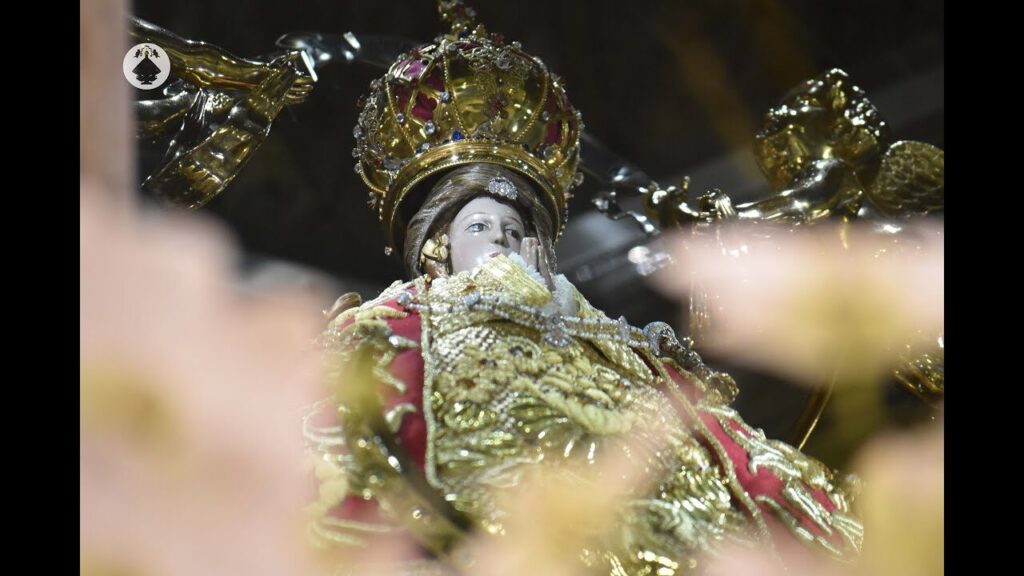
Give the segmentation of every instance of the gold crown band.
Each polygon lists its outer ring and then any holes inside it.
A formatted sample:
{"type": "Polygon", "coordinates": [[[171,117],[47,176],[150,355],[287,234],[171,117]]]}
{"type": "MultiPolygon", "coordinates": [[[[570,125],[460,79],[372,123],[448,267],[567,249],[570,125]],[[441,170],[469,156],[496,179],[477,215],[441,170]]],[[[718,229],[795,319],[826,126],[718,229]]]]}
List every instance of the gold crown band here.
{"type": "Polygon", "coordinates": [[[376,206],[391,247],[401,248],[408,220],[425,196],[412,191],[439,172],[470,163],[490,163],[512,169],[536,184],[555,224],[557,236],[565,228],[569,190],[578,183],[579,136],[583,128],[580,115],[569,103],[560,79],[549,72],[541,61],[523,51],[518,43],[504,44],[499,36],[487,34],[480,25],[472,31],[462,28],[401,56],[383,78],[373,81],[370,93],[364,98],[358,124],[353,132],[357,142],[353,154],[358,160],[356,170],[371,191],[371,205],[376,206]]]}
{"type": "Polygon", "coordinates": [[[538,185],[540,194],[547,202],[553,214],[567,214],[565,196],[559,193],[558,183],[550,181],[544,166],[536,158],[511,144],[502,144],[473,141],[459,141],[429,150],[401,169],[390,188],[396,193],[384,196],[384,200],[380,205],[380,217],[388,233],[388,239],[391,246],[400,247],[404,241],[405,227],[408,223],[404,218],[401,208],[418,184],[438,173],[463,165],[475,163],[486,163],[495,164],[516,171],[538,185]]]}

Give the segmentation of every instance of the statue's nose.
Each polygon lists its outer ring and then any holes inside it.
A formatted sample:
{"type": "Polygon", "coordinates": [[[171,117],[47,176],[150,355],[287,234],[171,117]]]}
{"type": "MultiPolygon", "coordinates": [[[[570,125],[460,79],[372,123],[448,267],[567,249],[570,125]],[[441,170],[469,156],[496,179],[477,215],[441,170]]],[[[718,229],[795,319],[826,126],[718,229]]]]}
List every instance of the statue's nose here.
{"type": "Polygon", "coordinates": [[[490,239],[492,243],[505,247],[509,246],[508,245],[506,236],[503,230],[499,227],[494,227],[491,231],[491,235],[490,239]]]}

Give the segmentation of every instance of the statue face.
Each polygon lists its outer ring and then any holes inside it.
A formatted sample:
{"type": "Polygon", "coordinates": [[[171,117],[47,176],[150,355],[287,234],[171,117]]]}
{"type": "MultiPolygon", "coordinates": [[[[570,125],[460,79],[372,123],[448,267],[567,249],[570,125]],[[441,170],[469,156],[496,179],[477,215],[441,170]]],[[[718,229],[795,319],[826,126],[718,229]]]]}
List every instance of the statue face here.
{"type": "Polygon", "coordinates": [[[489,259],[499,254],[509,255],[514,252],[519,253],[525,233],[524,220],[516,209],[489,196],[484,195],[471,200],[456,214],[449,227],[448,233],[450,245],[452,272],[457,273],[474,268],[489,259]]]}

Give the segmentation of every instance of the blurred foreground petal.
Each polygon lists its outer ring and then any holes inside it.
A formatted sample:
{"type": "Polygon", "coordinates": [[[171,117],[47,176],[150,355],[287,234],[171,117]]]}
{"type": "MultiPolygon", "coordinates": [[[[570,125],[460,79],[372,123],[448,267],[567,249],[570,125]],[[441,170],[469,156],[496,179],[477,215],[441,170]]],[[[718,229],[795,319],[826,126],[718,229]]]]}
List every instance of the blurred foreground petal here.
{"type": "Polygon", "coordinates": [[[155,575],[202,574],[314,574],[302,539],[301,508],[307,495],[299,423],[301,407],[319,395],[319,362],[311,343],[319,328],[317,304],[296,294],[241,297],[232,287],[232,250],[220,230],[192,216],[162,216],[152,221],[107,211],[84,182],[81,196],[80,357],[81,431],[80,450],[80,553],[82,574],[104,574],[116,570],[155,575]]]}
{"type": "Polygon", "coordinates": [[[694,295],[706,308],[706,325],[695,335],[698,346],[719,355],[765,368],[805,383],[822,384],[835,377],[840,381],[873,381],[895,362],[908,343],[934,339],[943,328],[943,245],[941,228],[931,225],[908,226],[901,235],[882,235],[866,228],[821,225],[811,229],[781,230],[763,226],[722,227],[710,233],[679,235],[668,243],[677,263],[654,277],[657,287],[676,297],[694,295]]]}

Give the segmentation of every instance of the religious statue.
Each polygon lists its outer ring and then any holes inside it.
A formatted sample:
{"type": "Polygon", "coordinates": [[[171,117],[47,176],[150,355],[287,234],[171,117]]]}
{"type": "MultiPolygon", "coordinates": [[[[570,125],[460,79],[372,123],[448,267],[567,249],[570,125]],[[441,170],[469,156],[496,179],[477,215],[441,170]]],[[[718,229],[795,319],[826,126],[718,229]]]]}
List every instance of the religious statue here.
{"type": "Polygon", "coordinates": [[[558,77],[538,59],[473,22],[461,3],[440,3],[452,30],[400,57],[364,98],[355,132],[357,165],[393,249],[399,251],[413,280],[396,283],[365,304],[348,295],[336,306],[322,343],[341,367],[334,396],[307,420],[307,435],[335,471],[321,474],[325,483],[344,477],[345,492],[323,500],[315,530],[323,544],[358,543],[367,535],[399,529],[412,533],[428,552],[442,559],[470,530],[502,535],[505,515],[498,493],[515,489],[533,466],[564,464],[569,470],[617,456],[650,472],[652,484],[630,497],[615,536],[597,549],[579,551],[584,563],[611,574],[689,573],[699,555],[731,542],[794,538],[838,558],[855,557],[862,543],[861,524],[850,514],[850,488],[819,462],[745,424],[729,405],[737,391],[731,378],[704,365],[687,338],[681,341],[664,322],[638,328],[595,309],[557,269],[553,245],[566,224],[568,199],[579,172],[581,113],[573,108],[558,77]],[[372,384],[354,384],[350,364],[362,364],[372,384]]]}

